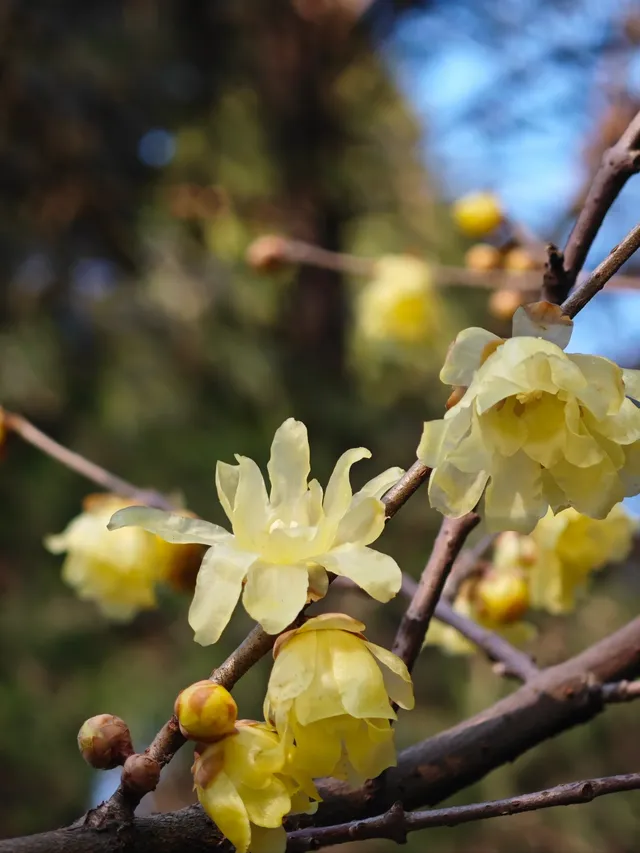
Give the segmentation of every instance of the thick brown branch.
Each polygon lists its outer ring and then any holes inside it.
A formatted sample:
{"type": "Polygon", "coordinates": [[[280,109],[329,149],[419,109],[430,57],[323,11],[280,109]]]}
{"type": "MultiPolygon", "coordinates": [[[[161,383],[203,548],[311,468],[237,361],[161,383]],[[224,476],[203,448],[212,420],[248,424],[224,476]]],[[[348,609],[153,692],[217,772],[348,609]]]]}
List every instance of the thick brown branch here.
{"type": "Polygon", "coordinates": [[[411,670],[419,654],[430,622],[442,593],[448,575],[470,532],[476,527],[480,520],[479,516],[473,512],[457,519],[445,518],[434,543],[432,551],[414,595],[403,617],[397,633],[392,651],[401,658],[411,670]]]}
{"type": "Polygon", "coordinates": [[[577,280],[578,275],[584,264],[586,257],[608,211],[629,178],[640,170],[640,113],[638,113],[615,145],[604,153],[601,165],[594,178],[578,218],[565,246],[562,266],[550,264],[545,277],[544,298],[557,304],[562,303],[577,280]]]}
{"type": "Polygon", "coordinates": [[[442,826],[452,827],[469,822],[555,807],[589,803],[599,797],[621,792],[640,789],[640,773],[634,773],[586,780],[560,785],[553,788],[506,799],[440,809],[424,810],[406,814],[400,802],[395,804],[384,814],[367,819],[321,828],[311,827],[289,833],[286,853],[303,853],[347,842],[383,838],[391,839],[401,844],[405,842],[407,834],[413,831],[442,826]]]}

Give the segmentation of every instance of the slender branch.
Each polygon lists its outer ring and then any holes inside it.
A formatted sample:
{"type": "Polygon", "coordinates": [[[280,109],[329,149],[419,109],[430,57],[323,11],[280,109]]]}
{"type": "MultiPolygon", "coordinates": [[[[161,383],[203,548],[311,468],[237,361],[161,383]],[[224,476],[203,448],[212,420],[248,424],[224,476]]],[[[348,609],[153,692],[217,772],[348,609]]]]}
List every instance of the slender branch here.
{"type": "Polygon", "coordinates": [[[602,693],[603,701],[607,703],[622,703],[632,701],[640,698],[640,680],[636,681],[628,681],[624,680],[616,683],[606,684],[602,686],[602,693]]]}
{"type": "Polygon", "coordinates": [[[393,652],[401,658],[411,670],[419,654],[430,622],[450,571],[468,535],[481,520],[476,513],[471,512],[458,519],[444,519],[418,586],[407,610],[403,616],[394,643],[393,652]]]}
{"type": "Polygon", "coordinates": [[[543,291],[545,299],[560,304],[565,300],[571,288],[575,283],[593,242],[608,211],[629,178],[640,170],[640,112],[633,119],[617,143],[604,153],[600,167],[593,180],[582,208],[564,249],[562,265],[549,266],[546,273],[543,291]]]}
{"type": "Polygon", "coordinates": [[[562,309],[568,316],[573,317],[599,292],[617,271],[640,247],[640,225],[637,225],[611,252],[608,256],[589,276],[562,304],[562,309]]]}
{"type": "Polygon", "coordinates": [[[405,843],[407,834],[413,831],[442,826],[452,827],[469,822],[562,806],[588,803],[599,797],[621,792],[640,789],[640,773],[632,773],[563,784],[552,788],[505,799],[439,809],[425,810],[406,813],[400,802],[396,803],[384,814],[370,818],[321,828],[311,827],[288,833],[287,853],[301,853],[353,841],[384,838],[393,840],[400,844],[405,843]]]}
{"type": "Polygon", "coordinates": [[[382,502],[385,504],[386,516],[387,520],[394,516],[396,513],[421,485],[427,481],[432,470],[416,460],[397,483],[388,490],[382,498],[382,502]]]}
{"type": "Polygon", "coordinates": [[[492,547],[498,534],[492,533],[484,536],[474,545],[463,550],[455,561],[443,591],[443,598],[450,602],[454,602],[463,583],[478,572],[480,562],[485,555],[492,547]]]}
{"type": "Polygon", "coordinates": [[[176,507],[162,495],[155,490],[144,490],[110,472],[79,454],[67,448],[48,436],[19,414],[0,409],[4,428],[18,435],[25,441],[70,469],[110,492],[139,501],[146,505],[172,511],[176,507]]]}

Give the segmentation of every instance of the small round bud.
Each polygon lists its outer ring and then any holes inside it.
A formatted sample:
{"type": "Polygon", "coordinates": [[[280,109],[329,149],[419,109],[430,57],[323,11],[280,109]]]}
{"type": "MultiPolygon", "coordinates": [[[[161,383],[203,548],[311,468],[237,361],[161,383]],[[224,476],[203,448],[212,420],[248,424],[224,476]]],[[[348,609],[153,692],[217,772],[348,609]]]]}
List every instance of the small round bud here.
{"type": "Polygon", "coordinates": [[[511,320],[517,308],[524,304],[525,298],[525,294],[518,291],[507,289],[501,289],[493,292],[489,300],[489,311],[495,317],[502,320],[511,320]]]}
{"type": "Polygon", "coordinates": [[[130,733],[127,725],[121,718],[108,714],[101,714],[88,719],[81,727],[78,734],[78,745],[83,757],[88,764],[97,769],[111,769],[124,763],[127,758],[134,752],[130,733]]]}
{"type": "Polygon", "coordinates": [[[516,247],[507,252],[503,260],[504,269],[515,272],[522,272],[540,269],[541,265],[526,249],[520,247],[516,247]]]}
{"type": "Polygon", "coordinates": [[[246,254],[247,263],[256,270],[262,272],[272,272],[281,268],[287,261],[287,240],[281,236],[275,235],[265,235],[256,239],[248,248],[246,254]]]}
{"type": "Polygon", "coordinates": [[[500,268],[502,261],[502,254],[497,248],[489,244],[483,243],[474,244],[466,253],[464,259],[466,268],[482,272],[490,271],[500,268]]]}
{"type": "Polygon", "coordinates": [[[231,694],[223,687],[208,680],[204,680],[195,683],[181,692],[176,700],[174,710],[180,724],[180,730],[186,738],[207,743],[212,743],[234,732],[237,718],[237,706],[231,694]]]}
{"type": "Polygon", "coordinates": [[[523,575],[516,571],[511,572],[501,571],[489,571],[478,583],[475,589],[475,595],[483,615],[492,621],[501,624],[508,624],[519,620],[529,607],[529,591],[527,582],[523,575]]]}
{"type": "Polygon", "coordinates": [[[499,199],[491,192],[474,192],[459,199],[453,204],[452,211],[454,220],[460,230],[469,237],[481,237],[495,230],[503,220],[503,213],[499,199]]]}
{"type": "Polygon", "coordinates": [[[122,776],[122,783],[124,787],[142,794],[155,790],[159,781],[161,768],[158,762],[146,754],[133,754],[128,757],[124,764],[122,776]]]}

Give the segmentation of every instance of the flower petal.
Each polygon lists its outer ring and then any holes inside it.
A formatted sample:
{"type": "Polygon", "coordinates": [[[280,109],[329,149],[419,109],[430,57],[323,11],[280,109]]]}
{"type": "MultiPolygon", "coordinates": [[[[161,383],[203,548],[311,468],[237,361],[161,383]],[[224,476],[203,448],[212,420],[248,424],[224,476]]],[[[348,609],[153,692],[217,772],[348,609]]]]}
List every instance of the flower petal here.
{"type": "Polygon", "coordinates": [[[393,558],[376,550],[356,544],[347,543],[339,546],[317,558],[318,562],[325,566],[327,570],[341,576],[347,577],[378,601],[384,603],[392,599],[398,592],[401,586],[402,576],[401,570],[393,558]]]}
{"type": "Polygon", "coordinates": [[[256,559],[256,555],[231,548],[224,545],[217,545],[210,548],[204,556],[196,581],[196,586],[189,612],[189,623],[195,633],[194,640],[202,645],[209,645],[217,641],[228,623],[240,596],[244,579],[250,566],[256,559]]]}
{"type": "Polygon", "coordinates": [[[374,497],[378,499],[402,477],[405,472],[403,468],[397,467],[391,467],[369,481],[354,495],[354,499],[361,497],[374,497]]]}
{"type": "Polygon", "coordinates": [[[550,474],[566,495],[571,505],[580,512],[595,518],[602,518],[606,517],[614,505],[623,499],[625,495],[624,487],[615,469],[606,456],[599,464],[588,467],[577,467],[563,459],[550,470],[550,474]]]}
{"type": "Polygon", "coordinates": [[[364,448],[356,448],[345,451],[338,460],[326,488],[323,504],[325,515],[335,523],[339,521],[347,511],[351,503],[352,493],[349,476],[352,465],[361,460],[371,457],[371,452],[364,448]]]}
{"type": "Polygon", "coordinates": [[[251,616],[259,622],[267,633],[276,634],[284,630],[298,615],[306,604],[309,581],[307,568],[303,565],[277,565],[259,562],[251,567],[248,573],[243,598],[244,607],[251,616]]]}
{"type": "Polygon", "coordinates": [[[528,336],[542,338],[559,346],[563,349],[568,345],[572,334],[573,322],[569,316],[564,314],[561,307],[545,301],[519,307],[514,314],[512,324],[512,336],[517,337],[528,336]]]}
{"type": "Polygon", "coordinates": [[[316,670],[317,638],[315,631],[311,631],[301,639],[296,640],[297,631],[287,642],[283,643],[274,662],[270,676],[267,693],[267,700],[271,703],[272,699],[278,704],[284,704],[297,698],[309,688],[315,677],[316,670]]]}
{"type": "Polygon", "coordinates": [[[432,507],[448,517],[460,517],[474,509],[481,497],[489,478],[489,473],[485,470],[466,473],[449,463],[445,462],[435,468],[431,475],[428,490],[429,500],[432,507]]]}
{"type": "Polygon", "coordinates": [[[348,615],[341,613],[323,613],[309,619],[295,632],[299,634],[313,631],[328,630],[340,630],[352,633],[360,633],[364,632],[366,626],[361,622],[348,615]]]}
{"type": "Polygon", "coordinates": [[[267,533],[270,523],[270,509],[264,480],[259,468],[253,460],[247,457],[237,456],[239,467],[239,476],[235,499],[233,518],[233,532],[248,550],[261,551],[260,545],[267,533]]]}
{"type": "Polygon", "coordinates": [[[628,369],[624,369],[622,370],[626,396],[627,395],[635,400],[640,400],[640,370],[628,369]]]}
{"type": "Polygon", "coordinates": [[[168,542],[176,544],[198,544],[211,545],[231,539],[231,534],[222,527],[203,520],[186,517],[182,515],[144,506],[132,506],[117,511],[112,517],[107,526],[110,531],[132,526],[139,527],[158,536],[168,542]]]}
{"type": "Polygon", "coordinates": [[[310,471],[310,453],[307,429],[302,422],[289,418],[277,429],[272,443],[268,469],[271,485],[270,503],[273,507],[277,507],[278,517],[294,516],[298,504],[307,490],[307,482],[310,471]]]}
{"type": "Polygon", "coordinates": [[[429,421],[424,423],[423,430],[419,445],[417,449],[417,458],[425,465],[432,468],[436,467],[440,458],[442,444],[446,434],[449,422],[443,419],[429,421]]]}
{"type": "Polygon", "coordinates": [[[399,657],[383,647],[367,642],[367,647],[380,664],[386,690],[391,700],[403,709],[410,710],[414,707],[415,703],[412,680],[406,665],[399,657]]]}
{"type": "Polygon", "coordinates": [[[441,382],[453,386],[470,386],[475,372],[481,367],[483,352],[488,345],[497,343],[503,339],[486,330],[478,327],[471,327],[460,332],[449,349],[439,376],[441,382]]]}
{"type": "Polygon", "coordinates": [[[584,403],[597,418],[602,418],[607,415],[617,414],[625,398],[625,390],[622,370],[613,362],[603,357],[583,354],[568,354],[568,358],[579,368],[587,381],[587,386],[576,394],[579,400],[584,403]]]}
{"type": "Polygon", "coordinates": [[[350,716],[361,719],[370,718],[395,718],[384,684],[382,673],[373,655],[368,652],[362,639],[342,631],[335,635],[320,637],[319,642],[328,640],[331,644],[330,652],[333,672],[344,709],[350,716]]]}
{"type": "Polygon", "coordinates": [[[218,461],[216,468],[215,479],[218,496],[221,504],[230,522],[233,524],[233,517],[236,495],[240,473],[240,466],[218,461]]]}
{"type": "Polygon", "coordinates": [[[356,543],[362,545],[368,545],[380,537],[385,525],[385,508],[382,502],[377,498],[356,495],[353,499],[350,508],[340,522],[338,528],[334,542],[334,547],[347,543],[356,543]]]}
{"type": "Polygon", "coordinates": [[[491,469],[491,478],[485,494],[485,508],[488,531],[514,530],[528,534],[547,510],[547,504],[542,494],[541,466],[529,458],[522,451],[506,460],[496,458],[491,469]]]}
{"type": "MultiPolygon", "coordinates": [[[[277,777],[270,777],[264,786],[258,789],[244,785],[239,786],[238,791],[244,803],[249,819],[252,823],[262,827],[273,829],[281,826],[284,815],[289,811],[291,801],[284,784],[277,777]]],[[[251,853],[254,853],[253,836],[252,831],[251,853]]]]}
{"type": "Polygon", "coordinates": [[[247,853],[251,840],[251,830],[247,811],[244,804],[235,787],[226,773],[222,769],[204,789],[197,787],[198,798],[204,809],[217,825],[222,834],[234,844],[237,853],[247,853]]]}
{"type": "Polygon", "coordinates": [[[277,828],[267,828],[254,824],[251,828],[251,853],[285,853],[287,844],[287,835],[283,825],[277,828]]]}

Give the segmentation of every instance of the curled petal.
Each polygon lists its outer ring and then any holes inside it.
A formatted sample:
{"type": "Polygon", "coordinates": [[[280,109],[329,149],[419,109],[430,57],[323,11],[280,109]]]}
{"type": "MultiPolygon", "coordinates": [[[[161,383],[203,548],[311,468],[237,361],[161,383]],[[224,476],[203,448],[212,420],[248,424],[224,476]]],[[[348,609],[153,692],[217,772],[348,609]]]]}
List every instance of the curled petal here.
{"type": "Polygon", "coordinates": [[[443,367],[440,373],[440,380],[445,384],[453,386],[470,386],[475,372],[481,367],[483,353],[487,345],[494,345],[502,341],[501,338],[481,328],[473,327],[460,332],[448,351],[443,367]]]}
{"type": "Polygon", "coordinates": [[[386,491],[390,488],[402,477],[405,472],[401,467],[391,467],[366,483],[361,490],[354,495],[354,498],[363,497],[372,497],[380,499],[386,491]]]}
{"type": "Polygon", "coordinates": [[[352,501],[350,508],[340,522],[334,542],[334,547],[346,543],[356,543],[362,545],[367,545],[376,540],[381,534],[385,525],[385,509],[383,504],[378,498],[362,496],[358,494],[352,501]]]}
{"type": "Polygon", "coordinates": [[[247,853],[251,842],[251,828],[246,808],[236,788],[226,772],[222,770],[215,777],[211,783],[204,788],[197,787],[198,798],[204,809],[215,822],[222,834],[234,844],[237,853],[247,853]]]}
{"type": "Polygon", "coordinates": [[[560,306],[544,301],[519,307],[513,315],[512,332],[514,337],[528,336],[542,338],[559,346],[563,350],[568,344],[572,335],[573,323],[570,317],[564,314],[560,306]]]}
{"type": "Polygon", "coordinates": [[[473,510],[479,501],[483,493],[489,477],[489,472],[483,470],[466,473],[445,461],[434,470],[430,478],[428,492],[431,506],[443,514],[452,517],[460,517],[473,510]]]}
{"type": "Polygon", "coordinates": [[[365,625],[352,617],[342,613],[324,613],[307,620],[296,632],[299,634],[316,631],[325,630],[340,630],[355,633],[362,633],[365,629],[365,625]]]}
{"type": "Polygon", "coordinates": [[[141,506],[132,506],[117,511],[112,517],[107,526],[110,531],[132,526],[139,527],[158,536],[168,542],[176,544],[201,544],[208,545],[229,540],[232,536],[221,527],[206,521],[183,516],[176,513],[167,512],[153,508],[141,506]]]}
{"type": "Polygon", "coordinates": [[[640,370],[626,369],[622,370],[626,396],[627,395],[635,400],[640,400],[640,370]]]}
{"type": "Polygon", "coordinates": [[[372,457],[370,451],[364,448],[355,448],[346,451],[339,459],[330,478],[326,488],[323,507],[325,515],[335,523],[341,519],[349,508],[352,498],[352,493],[349,476],[352,465],[361,460],[372,457]]]}
{"type": "Polygon", "coordinates": [[[415,704],[412,679],[404,662],[397,656],[383,647],[367,642],[367,647],[380,664],[386,690],[390,698],[400,707],[407,710],[411,710],[415,704]]]}
{"type": "Polygon", "coordinates": [[[426,422],[424,424],[423,431],[419,445],[417,449],[417,457],[420,462],[429,467],[435,467],[438,463],[441,453],[441,449],[448,427],[448,422],[443,419],[426,422]]]}
{"type": "Polygon", "coordinates": [[[284,630],[298,615],[306,603],[309,581],[307,568],[303,565],[277,565],[258,562],[249,569],[243,597],[244,606],[248,613],[259,622],[267,633],[276,634],[284,630]]]}
{"type": "Polygon", "coordinates": [[[348,543],[339,546],[316,559],[329,571],[341,576],[347,577],[363,589],[376,600],[384,603],[394,597],[400,589],[402,578],[401,570],[393,558],[387,555],[366,547],[355,544],[348,543]]]}
{"type": "Polygon", "coordinates": [[[381,672],[373,656],[367,653],[360,638],[341,632],[331,637],[331,659],[335,681],[345,710],[350,716],[361,719],[372,718],[394,718],[396,714],[392,711],[381,672]]]}
{"type": "Polygon", "coordinates": [[[278,513],[279,517],[284,517],[283,512],[287,515],[293,515],[299,502],[307,490],[307,482],[310,471],[310,454],[307,430],[302,422],[289,418],[277,429],[272,443],[268,471],[272,486],[270,500],[272,506],[280,508],[278,513]]]}
{"type": "Polygon", "coordinates": [[[237,456],[239,467],[239,476],[235,499],[233,518],[233,529],[236,536],[247,548],[258,550],[270,523],[270,509],[264,479],[256,463],[247,457],[237,456]]]}
{"type": "Polygon", "coordinates": [[[220,461],[217,464],[215,477],[217,493],[221,504],[230,522],[233,524],[233,516],[240,473],[240,467],[220,461]]]}

